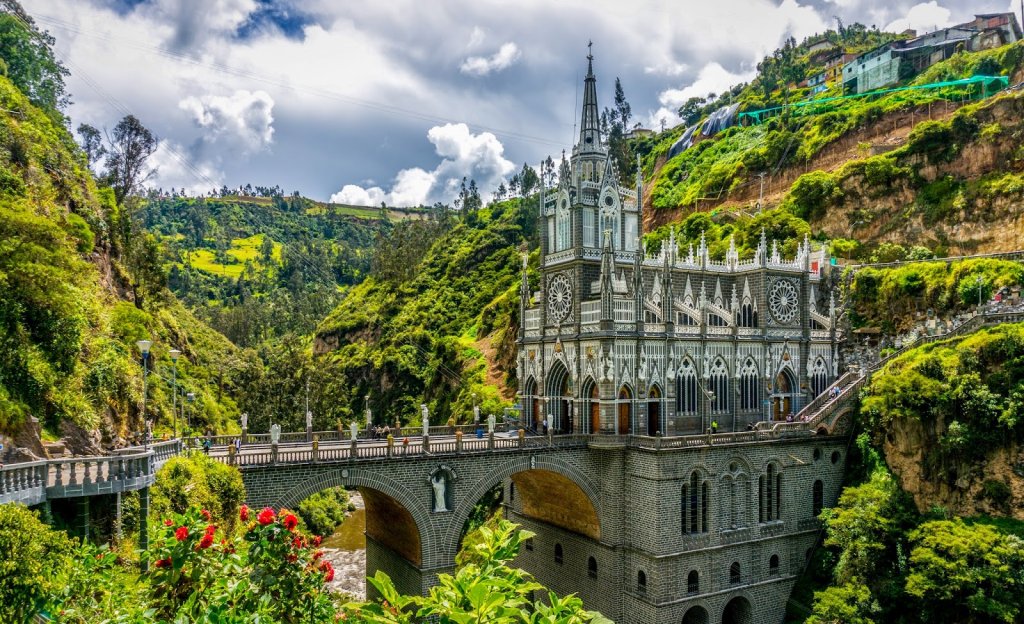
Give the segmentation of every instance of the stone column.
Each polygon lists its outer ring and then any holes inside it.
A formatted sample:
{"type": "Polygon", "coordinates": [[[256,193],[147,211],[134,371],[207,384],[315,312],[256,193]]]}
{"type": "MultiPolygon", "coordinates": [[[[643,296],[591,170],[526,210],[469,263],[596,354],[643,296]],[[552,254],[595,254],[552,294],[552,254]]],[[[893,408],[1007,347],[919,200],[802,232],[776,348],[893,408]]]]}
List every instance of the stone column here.
{"type": "Polygon", "coordinates": [[[115,493],[115,502],[113,536],[115,542],[120,542],[123,537],[122,503],[122,492],[115,493]]]}
{"type": "Polygon", "coordinates": [[[76,519],[78,524],[78,528],[84,544],[90,540],[90,500],[88,496],[81,496],[77,502],[77,515],[76,519]]]}
{"type": "Polygon", "coordinates": [[[138,537],[139,547],[142,552],[140,558],[140,567],[143,572],[148,572],[149,568],[149,552],[148,554],[149,540],[148,532],[149,526],[150,500],[150,494],[148,486],[139,490],[139,535],[138,537]]]}

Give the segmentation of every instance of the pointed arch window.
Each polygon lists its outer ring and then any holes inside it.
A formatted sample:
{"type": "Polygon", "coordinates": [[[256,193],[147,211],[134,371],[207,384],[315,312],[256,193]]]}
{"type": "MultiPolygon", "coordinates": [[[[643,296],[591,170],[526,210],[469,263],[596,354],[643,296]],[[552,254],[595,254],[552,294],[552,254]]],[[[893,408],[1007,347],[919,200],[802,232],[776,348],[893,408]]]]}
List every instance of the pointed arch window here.
{"type": "Polygon", "coordinates": [[[708,532],[709,496],[708,481],[696,470],[691,473],[690,478],[686,484],[681,487],[681,502],[682,512],[681,525],[683,534],[696,534],[708,532]]]}
{"type": "Polygon", "coordinates": [[[698,388],[696,371],[692,362],[688,359],[685,359],[677,374],[676,380],[677,388],[676,396],[677,406],[677,411],[683,414],[692,415],[698,413],[698,388]]]}
{"type": "Polygon", "coordinates": [[[598,246],[596,215],[594,210],[588,208],[582,210],[583,238],[583,245],[589,247],[594,247],[598,246]]]}
{"type": "Polygon", "coordinates": [[[714,413],[725,413],[729,411],[729,377],[728,370],[723,360],[720,358],[715,362],[710,371],[710,390],[713,394],[711,401],[711,411],[714,413]]]}
{"type": "Polygon", "coordinates": [[[759,409],[760,391],[761,386],[757,366],[752,358],[748,358],[745,362],[740,373],[740,409],[750,411],[759,409]]]}
{"type": "Polygon", "coordinates": [[[676,314],[675,323],[681,326],[688,326],[690,327],[699,325],[698,324],[697,320],[690,315],[685,312],[676,310],[676,314]]]}
{"type": "Polygon", "coordinates": [[[774,462],[767,466],[766,472],[759,477],[759,519],[761,523],[781,520],[781,470],[774,462]]]}
{"type": "Polygon", "coordinates": [[[568,249],[570,245],[571,229],[571,223],[570,214],[567,207],[567,200],[562,199],[561,204],[556,213],[556,251],[568,249]]]}
{"type": "Polygon", "coordinates": [[[758,326],[757,312],[749,299],[745,299],[741,306],[740,315],[740,327],[749,328],[754,328],[758,326]]]}
{"type": "Polygon", "coordinates": [[[723,317],[717,314],[713,313],[708,313],[708,325],[714,327],[728,327],[728,321],[723,317]]]}
{"type": "Polygon", "coordinates": [[[813,394],[816,397],[825,392],[828,387],[828,372],[823,358],[818,357],[815,362],[812,368],[811,379],[813,394]]]}

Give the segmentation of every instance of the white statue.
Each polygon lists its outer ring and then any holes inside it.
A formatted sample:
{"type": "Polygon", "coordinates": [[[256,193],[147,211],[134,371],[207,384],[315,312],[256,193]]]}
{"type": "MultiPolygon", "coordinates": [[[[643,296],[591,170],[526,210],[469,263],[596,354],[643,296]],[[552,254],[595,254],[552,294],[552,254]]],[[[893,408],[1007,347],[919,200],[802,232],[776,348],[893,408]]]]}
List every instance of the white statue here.
{"type": "Polygon", "coordinates": [[[667,373],[667,379],[670,381],[674,380],[676,375],[675,365],[674,358],[670,355],[668,362],[667,373]]]}
{"type": "Polygon", "coordinates": [[[312,429],[313,415],[312,411],[307,410],[306,415],[306,428],[308,429],[312,429]]]}
{"type": "Polygon", "coordinates": [[[429,411],[426,404],[421,404],[421,417],[424,435],[429,435],[429,411]]]}
{"type": "Polygon", "coordinates": [[[358,437],[358,425],[354,420],[350,425],[351,440],[356,441],[358,437]]]}
{"type": "Polygon", "coordinates": [[[547,419],[547,424],[548,432],[549,434],[553,433],[554,416],[552,414],[548,414],[547,419]]]}
{"type": "Polygon", "coordinates": [[[612,380],[612,364],[610,359],[606,353],[602,358],[602,379],[607,382],[612,380]]]}
{"type": "Polygon", "coordinates": [[[490,414],[487,419],[488,425],[488,433],[494,434],[495,429],[496,419],[494,414],[490,414]]]}
{"type": "Polygon", "coordinates": [[[281,430],[280,425],[275,423],[271,425],[270,430],[270,436],[272,444],[276,444],[279,442],[281,430]]]}
{"type": "Polygon", "coordinates": [[[244,430],[248,429],[247,428],[247,423],[248,417],[247,413],[242,413],[240,417],[241,427],[244,430]]]}
{"type": "Polygon", "coordinates": [[[640,363],[638,371],[638,379],[644,382],[647,378],[647,361],[645,356],[641,355],[640,359],[640,363]]]}
{"type": "Polygon", "coordinates": [[[445,493],[446,484],[444,475],[439,473],[430,479],[434,494],[434,512],[447,512],[448,510],[446,506],[445,493]]]}
{"type": "Polygon", "coordinates": [[[480,421],[480,410],[479,406],[475,406],[473,407],[474,419],[474,424],[478,424],[480,421]]]}
{"type": "Polygon", "coordinates": [[[370,408],[366,408],[365,413],[366,423],[368,429],[372,426],[372,411],[370,408]]]}

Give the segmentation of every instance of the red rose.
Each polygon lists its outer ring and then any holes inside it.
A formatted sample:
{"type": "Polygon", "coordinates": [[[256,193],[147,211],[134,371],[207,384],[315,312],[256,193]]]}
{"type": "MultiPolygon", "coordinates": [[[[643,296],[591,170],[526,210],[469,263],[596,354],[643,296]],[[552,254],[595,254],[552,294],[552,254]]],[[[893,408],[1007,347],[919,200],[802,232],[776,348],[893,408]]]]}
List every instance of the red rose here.
{"type": "Polygon", "coordinates": [[[270,507],[266,507],[258,514],[257,518],[258,522],[262,525],[268,525],[272,523],[275,518],[275,513],[270,507]]]}
{"type": "Polygon", "coordinates": [[[294,515],[289,513],[284,517],[283,522],[286,529],[290,531],[294,530],[298,523],[298,518],[294,515]]]}
{"type": "Polygon", "coordinates": [[[243,504],[240,509],[240,518],[243,522],[247,522],[249,519],[249,510],[248,506],[243,504]]]}
{"type": "Polygon", "coordinates": [[[292,554],[287,555],[286,560],[290,563],[294,563],[297,561],[297,557],[294,553],[290,553],[292,554]]]}
{"type": "Polygon", "coordinates": [[[206,521],[210,521],[212,517],[209,511],[205,509],[202,509],[200,513],[206,521]]]}
{"type": "Polygon", "coordinates": [[[164,520],[164,525],[169,527],[173,525],[173,521],[169,518],[164,520]]]}
{"type": "Polygon", "coordinates": [[[171,566],[171,561],[170,557],[165,559],[160,559],[155,562],[155,567],[160,568],[165,568],[171,566]]]}
{"type": "Polygon", "coordinates": [[[188,534],[188,528],[185,526],[180,526],[175,532],[175,536],[178,542],[183,541],[187,538],[188,534]]]}
{"type": "Polygon", "coordinates": [[[206,534],[201,540],[198,546],[199,549],[205,549],[210,547],[213,543],[213,536],[210,534],[206,534]]]}

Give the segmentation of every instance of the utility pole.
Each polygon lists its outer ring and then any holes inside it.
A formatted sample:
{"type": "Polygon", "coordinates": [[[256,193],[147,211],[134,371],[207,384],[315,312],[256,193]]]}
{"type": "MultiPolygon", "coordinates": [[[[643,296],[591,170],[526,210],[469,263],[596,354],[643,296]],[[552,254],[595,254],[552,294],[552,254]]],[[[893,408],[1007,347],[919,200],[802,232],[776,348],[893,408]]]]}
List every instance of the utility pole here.
{"type": "Polygon", "coordinates": [[[763,199],[764,179],[766,175],[766,172],[762,172],[757,175],[760,179],[760,183],[759,198],[757,204],[757,212],[760,213],[763,205],[763,199]]]}

